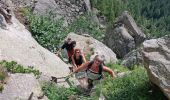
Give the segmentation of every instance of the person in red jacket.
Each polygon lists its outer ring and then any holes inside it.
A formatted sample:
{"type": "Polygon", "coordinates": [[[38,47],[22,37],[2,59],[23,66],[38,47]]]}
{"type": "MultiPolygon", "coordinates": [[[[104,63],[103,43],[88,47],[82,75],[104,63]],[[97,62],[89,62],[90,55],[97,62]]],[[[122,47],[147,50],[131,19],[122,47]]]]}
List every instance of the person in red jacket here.
{"type": "Polygon", "coordinates": [[[74,48],[76,45],[76,41],[72,41],[71,38],[68,38],[64,43],[60,49],[58,50],[57,55],[60,54],[58,53],[62,51],[60,50],[66,49],[67,51],[68,58],[68,62],[71,63],[72,59],[71,61],[71,58],[74,53],[74,48]]]}

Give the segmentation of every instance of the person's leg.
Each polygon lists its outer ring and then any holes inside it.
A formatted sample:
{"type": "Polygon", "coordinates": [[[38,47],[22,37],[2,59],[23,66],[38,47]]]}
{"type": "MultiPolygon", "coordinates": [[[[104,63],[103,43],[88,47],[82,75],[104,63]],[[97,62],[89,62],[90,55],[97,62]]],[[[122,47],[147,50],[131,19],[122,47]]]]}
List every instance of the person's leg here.
{"type": "Polygon", "coordinates": [[[86,90],[88,89],[88,83],[87,78],[82,78],[78,79],[79,82],[81,87],[86,90]]]}
{"type": "Polygon", "coordinates": [[[72,59],[71,58],[74,53],[74,49],[67,51],[68,55],[68,61],[71,65],[72,59]]]}

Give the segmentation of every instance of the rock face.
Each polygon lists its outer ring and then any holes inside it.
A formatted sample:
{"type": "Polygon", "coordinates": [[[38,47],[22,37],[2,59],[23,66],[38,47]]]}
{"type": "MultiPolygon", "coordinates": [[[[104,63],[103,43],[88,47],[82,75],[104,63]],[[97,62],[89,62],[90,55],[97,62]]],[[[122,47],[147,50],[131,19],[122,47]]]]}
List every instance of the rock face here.
{"type": "Polygon", "coordinates": [[[24,26],[21,24],[20,24],[18,20],[13,16],[12,19],[12,23],[14,24],[8,25],[6,30],[0,28],[0,60],[15,61],[22,65],[27,66],[33,66],[45,75],[48,76],[63,76],[69,74],[66,72],[69,72],[69,69],[67,69],[68,66],[55,55],[39,45],[32,37],[30,32],[26,30],[24,26]]]}
{"type": "Polygon", "coordinates": [[[141,49],[140,48],[136,50],[134,50],[125,55],[122,61],[121,65],[122,65],[131,69],[134,65],[138,64],[142,64],[143,62],[143,58],[141,53],[141,49]]]}
{"type": "Polygon", "coordinates": [[[18,7],[33,7],[34,3],[35,3],[39,0],[11,0],[15,7],[15,8],[18,7]]]}
{"type": "Polygon", "coordinates": [[[157,39],[148,40],[143,43],[143,53],[144,61],[144,65],[147,70],[149,77],[152,82],[158,86],[159,86],[166,96],[170,99],[170,36],[165,36],[165,37],[157,39]]]}
{"type": "MultiPolygon", "coordinates": [[[[4,90],[0,94],[0,100],[28,100],[28,99],[33,91],[32,99],[29,100],[38,100],[38,97],[42,96],[43,94],[41,90],[40,84],[38,82],[35,78],[33,74],[11,74],[9,78],[8,83],[4,86],[4,90]]],[[[49,100],[45,97],[42,99],[40,100],[49,100]]]]}
{"type": "Polygon", "coordinates": [[[125,12],[119,17],[118,17],[117,21],[114,25],[107,28],[107,32],[105,33],[107,33],[105,37],[105,41],[104,39],[106,45],[112,49],[116,54],[118,58],[122,58],[128,53],[134,49],[135,49],[135,45],[136,47],[138,46],[143,42],[145,38],[145,34],[143,33],[142,32],[137,26],[134,20],[128,13],[129,12],[125,12]]]}
{"type": "Polygon", "coordinates": [[[78,48],[82,50],[86,56],[90,54],[91,55],[93,56],[90,56],[90,59],[94,59],[93,58],[96,54],[100,54],[105,56],[106,60],[105,63],[106,61],[106,63],[111,61],[112,62],[116,62],[117,60],[115,53],[110,49],[102,43],[95,39],[87,35],[78,35],[73,33],[69,33],[71,34],[68,34],[68,38],[69,37],[76,41],[76,48],[78,48]]]}
{"type": "Polygon", "coordinates": [[[117,23],[121,23],[124,24],[124,25],[129,32],[132,37],[134,38],[136,45],[139,45],[145,40],[146,36],[145,35],[140,29],[135,22],[135,21],[130,14],[126,11],[125,12],[124,11],[120,17],[118,17],[117,23]]]}
{"type": "Polygon", "coordinates": [[[52,16],[57,19],[64,18],[65,22],[66,25],[73,21],[77,16],[84,14],[84,12],[89,11],[90,11],[90,4],[89,0],[84,0],[86,1],[82,0],[38,0],[38,1],[35,6],[34,12],[40,14],[47,14],[48,11],[50,11],[53,13],[49,16],[52,16]]]}
{"type": "Polygon", "coordinates": [[[11,23],[11,19],[12,15],[11,14],[11,10],[9,6],[11,3],[9,0],[4,1],[6,0],[1,0],[0,3],[0,28],[6,29],[8,24],[6,23],[11,23]]]}
{"type": "Polygon", "coordinates": [[[112,49],[116,54],[118,58],[121,58],[129,52],[135,48],[135,44],[134,39],[128,32],[126,29],[127,28],[121,27],[117,27],[119,28],[115,28],[112,32],[112,30],[107,31],[107,33],[108,33],[106,38],[108,42],[109,41],[111,41],[106,43],[106,44],[111,47],[112,47],[112,49]]]}

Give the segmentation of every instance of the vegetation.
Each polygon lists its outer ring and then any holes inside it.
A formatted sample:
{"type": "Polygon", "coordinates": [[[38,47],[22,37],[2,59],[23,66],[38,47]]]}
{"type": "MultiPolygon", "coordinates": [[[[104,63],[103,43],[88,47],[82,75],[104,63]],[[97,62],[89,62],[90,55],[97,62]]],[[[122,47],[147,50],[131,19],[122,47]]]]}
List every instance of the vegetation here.
{"type": "Polygon", "coordinates": [[[93,37],[101,41],[103,40],[104,36],[104,32],[101,31],[98,24],[94,23],[91,19],[91,15],[84,15],[86,16],[82,16],[78,18],[72,23],[70,25],[69,30],[70,32],[74,32],[80,34],[85,34],[83,33],[89,34],[93,37]]]}
{"type": "Polygon", "coordinates": [[[121,65],[113,63],[107,63],[106,66],[107,66],[117,72],[117,73],[129,71],[127,68],[121,65]]]}
{"type": "Polygon", "coordinates": [[[89,34],[95,38],[101,40],[101,42],[104,36],[104,34],[99,28],[99,27],[96,23],[92,23],[91,18],[90,20],[91,16],[90,15],[82,16],[81,16],[76,19],[68,26],[64,26],[64,20],[63,18],[59,19],[58,20],[54,19],[55,14],[51,13],[53,12],[48,12],[48,14],[46,15],[36,15],[31,12],[32,11],[27,8],[21,8],[23,9],[19,12],[23,13],[23,15],[25,15],[29,23],[29,28],[33,36],[38,42],[39,43],[44,47],[51,51],[51,52],[55,52],[60,46],[64,39],[69,34],[67,33],[73,32],[79,34],[85,33],[89,34]]]}
{"type": "Polygon", "coordinates": [[[101,92],[105,96],[107,100],[166,100],[165,96],[159,91],[153,91],[152,93],[150,82],[149,84],[149,80],[145,71],[143,68],[138,68],[134,70],[133,70],[131,74],[122,78],[118,78],[113,80],[114,79],[109,78],[109,77],[107,78],[103,81],[101,87],[100,84],[98,85],[96,94],[99,96],[101,92]]]}
{"type": "Polygon", "coordinates": [[[54,83],[48,83],[44,85],[42,89],[45,94],[49,99],[50,100],[68,100],[70,96],[75,95],[76,95],[78,91],[77,88],[74,87],[68,88],[56,86],[54,83]]]}
{"type": "MultiPolygon", "coordinates": [[[[149,82],[149,80],[145,70],[143,68],[139,67],[138,67],[133,70],[132,69],[132,73],[124,77],[120,78],[113,79],[107,75],[103,81],[102,80],[100,85],[99,83],[96,87],[96,90],[92,95],[88,97],[84,95],[80,94],[80,92],[76,87],[66,88],[62,87],[58,87],[53,84],[46,84],[43,88],[43,90],[45,94],[49,99],[50,100],[56,100],[56,98],[62,100],[67,100],[72,96],[77,98],[77,100],[97,100],[101,94],[102,93],[105,97],[108,100],[166,100],[166,98],[160,90],[151,89],[153,88],[149,82]]],[[[111,69],[112,68],[119,70],[120,72],[129,71],[125,68],[120,68],[119,64],[115,67],[111,64],[106,64],[109,65],[111,69]]]]}
{"type": "Polygon", "coordinates": [[[170,1],[168,0],[91,0],[93,6],[97,8],[101,11],[100,15],[104,15],[107,17],[107,21],[111,23],[113,23],[118,16],[124,11],[126,10],[130,12],[137,22],[142,28],[145,32],[145,33],[149,33],[148,36],[151,37],[160,37],[170,33],[170,24],[169,26],[170,20],[170,10],[169,12],[170,5],[170,1]]]}
{"type": "Polygon", "coordinates": [[[16,64],[18,63],[14,61],[8,62],[4,60],[5,61],[1,61],[0,64],[2,67],[6,68],[8,72],[15,73],[32,73],[36,76],[38,77],[41,73],[39,72],[40,71],[35,69],[31,66],[30,66],[27,68],[26,68],[19,64],[16,64]]]}
{"type": "Polygon", "coordinates": [[[0,68],[0,92],[4,89],[3,86],[4,81],[7,76],[7,72],[5,70],[1,65],[0,68]]]}

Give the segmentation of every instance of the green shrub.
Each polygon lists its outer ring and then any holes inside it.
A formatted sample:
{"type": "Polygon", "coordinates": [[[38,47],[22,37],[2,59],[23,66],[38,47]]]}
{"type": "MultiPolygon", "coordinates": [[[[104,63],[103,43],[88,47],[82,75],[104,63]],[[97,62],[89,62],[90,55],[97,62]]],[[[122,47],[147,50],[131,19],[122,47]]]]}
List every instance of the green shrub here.
{"type": "Polygon", "coordinates": [[[40,71],[32,68],[34,67],[30,66],[28,68],[24,68],[22,65],[16,64],[18,63],[14,61],[8,62],[4,60],[5,61],[1,61],[0,64],[2,66],[6,68],[7,70],[8,71],[14,73],[32,73],[36,76],[37,76],[38,78],[41,73],[39,72],[40,71]]]}
{"type": "Polygon", "coordinates": [[[102,83],[102,85],[99,84],[97,87],[97,92],[95,93],[99,96],[101,92],[103,93],[107,100],[165,100],[165,96],[159,91],[158,91],[151,93],[149,92],[151,88],[149,81],[149,80],[145,71],[143,68],[137,68],[129,75],[122,78],[113,79],[109,78],[109,77],[105,79],[102,83]]]}
{"type": "Polygon", "coordinates": [[[6,76],[5,76],[4,72],[0,71],[0,81],[4,80],[6,76]]]}
{"type": "Polygon", "coordinates": [[[125,67],[121,65],[113,63],[107,63],[106,66],[118,72],[119,74],[119,72],[123,72],[128,71],[128,68],[125,67]]]}
{"type": "Polygon", "coordinates": [[[99,25],[91,20],[91,15],[89,14],[90,15],[81,16],[74,20],[73,23],[70,24],[69,29],[70,32],[74,32],[78,34],[86,33],[90,35],[100,41],[103,41],[103,38],[105,34],[100,30],[99,25]]]}
{"type": "Polygon", "coordinates": [[[60,46],[60,45],[63,41],[66,36],[67,36],[69,32],[73,32],[79,34],[83,32],[89,34],[95,38],[102,41],[103,37],[104,37],[104,33],[100,30],[98,25],[95,23],[91,23],[93,22],[89,19],[91,18],[90,15],[83,16],[79,17],[72,22],[68,27],[62,25],[65,23],[63,18],[57,20],[51,17],[54,16],[56,16],[51,12],[48,13],[50,14],[42,15],[36,15],[34,14],[30,11],[26,9],[23,9],[23,14],[26,16],[29,23],[29,27],[31,32],[33,36],[38,42],[39,43],[44,47],[51,51],[51,52],[55,52],[60,46]]]}
{"type": "Polygon", "coordinates": [[[73,87],[69,88],[61,87],[57,86],[53,83],[49,83],[45,84],[42,88],[42,89],[44,93],[49,99],[50,100],[68,100],[69,97],[73,95],[76,95],[78,90],[77,89],[73,87]]]}
{"type": "Polygon", "coordinates": [[[67,35],[68,33],[67,29],[63,26],[63,19],[58,20],[54,20],[50,18],[50,14],[49,16],[42,16],[34,15],[30,15],[28,19],[29,19],[30,25],[30,29],[32,33],[32,34],[34,37],[38,42],[39,43],[44,47],[53,52],[55,52],[59,47],[59,45],[64,39],[67,35]]]}
{"type": "Polygon", "coordinates": [[[0,83],[0,92],[2,92],[3,88],[4,90],[3,84],[0,83]]]}
{"type": "Polygon", "coordinates": [[[4,88],[3,85],[6,78],[7,76],[8,78],[8,75],[5,69],[6,68],[3,68],[0,64],[0,91],[1,93],[4,88]]]}

